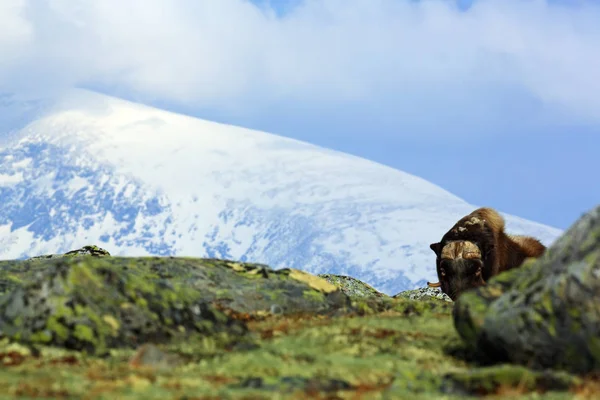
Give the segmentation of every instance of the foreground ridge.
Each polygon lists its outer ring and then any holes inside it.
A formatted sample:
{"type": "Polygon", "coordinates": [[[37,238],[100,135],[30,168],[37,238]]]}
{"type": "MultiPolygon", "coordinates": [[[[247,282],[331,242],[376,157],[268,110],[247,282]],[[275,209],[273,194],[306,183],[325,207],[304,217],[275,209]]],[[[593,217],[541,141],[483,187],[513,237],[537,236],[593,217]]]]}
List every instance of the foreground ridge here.
{"type": "Polygon", "coordinates": [[[600,367],[594,345],[599,338],[597,312],[582,313],[578,310],[597,310],[600,290],[588,291],[599,285],[600,206],[580,219],[538,260],[525,263],[522,267],[495,276],[486,286],[465,292],[455,304],[429,287],[388,296],[353,277],[328,274],[319,276],[289,268],[273,269],[266,265],[215,259],[164,257],[114,257],[101,248],[90,246],[64,254],[0,262],[0,392],[12,398],[117,398],[121,399],[244,398],[460,399],[471,396],[493,395],[501,399],[528,398],[535,392],[540,399],[597,398],[600,386],[593,377],[600,367]],[[572,334],[569,348],[559,347],[564,334],[572,334]],[[506,307],[518,308],[527,321],[515,317],[506,307]],[[585,295],[573,295],[573,287],[585,287],[585,295]],[[545,346],[533,346],[545,340],[545,346]]]}

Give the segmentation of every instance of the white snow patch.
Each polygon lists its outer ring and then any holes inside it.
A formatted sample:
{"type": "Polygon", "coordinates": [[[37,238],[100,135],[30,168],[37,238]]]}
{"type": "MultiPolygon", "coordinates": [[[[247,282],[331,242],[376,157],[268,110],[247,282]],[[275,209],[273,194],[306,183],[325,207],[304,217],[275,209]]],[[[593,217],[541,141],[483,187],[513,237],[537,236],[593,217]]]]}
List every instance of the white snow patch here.
{"type": "Polygon", "coordinates": [[[24,178],[23,179],[23,175],[20,171],[16,173],[12,174],[0,174],[0,186],[10,186],[15,185],[22,182],[24,178]]]}

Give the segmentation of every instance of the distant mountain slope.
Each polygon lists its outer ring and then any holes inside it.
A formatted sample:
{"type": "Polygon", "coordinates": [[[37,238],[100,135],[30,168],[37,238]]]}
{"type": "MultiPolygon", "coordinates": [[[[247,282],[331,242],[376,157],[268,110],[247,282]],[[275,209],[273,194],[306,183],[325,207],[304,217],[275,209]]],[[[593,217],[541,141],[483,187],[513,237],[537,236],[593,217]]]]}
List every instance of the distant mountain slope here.
{"type": "MultiPolygon", "coordinates": [[[[421,178],[353,156],[266,133],[192,118],[86,91],[73,90],[40,109],[40,113],[18,112],[19,106],[7,100],[0,102],[0,121],[12,121],[5,114],[22,115],[9,136],[9,123],[3,125],[4,135],[0,151],[0,258],[18,258],[50,252],[63,252],[92,242],[120,255],[174,255],[219,257],[266,263],[274,267],[293,267],[316,273],[350,274],[389,294],[423,285],[425,281],[435,279],[434,258],[428,244],[438,239],[459,218],[476,207],[421,178]]],[[[511,233],[533,234],[549,245],[562,231],[512,216],[505,216],[511,233]]]]}

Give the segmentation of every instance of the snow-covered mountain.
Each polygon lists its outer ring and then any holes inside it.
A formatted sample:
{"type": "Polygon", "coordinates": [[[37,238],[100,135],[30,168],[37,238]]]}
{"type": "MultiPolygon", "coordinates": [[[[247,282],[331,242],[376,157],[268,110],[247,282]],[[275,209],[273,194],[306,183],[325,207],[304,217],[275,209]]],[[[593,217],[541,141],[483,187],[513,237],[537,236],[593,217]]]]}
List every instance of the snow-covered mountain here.
{"type": "MultiPolygon", "coordinates": [[[[477,207],[420,178],[361,158],[262,132],[205,121],[83,90],[74,90],[46,103],[18,102],[10,96],[0,96],[0,222],[0,259],[18,258],[70,250],[86,244],[98,244],[116,255],[158,255],[207,256],[265,263],[275,268],[292,267],[315,273],[349,274],[389,294],[424,285],[426,280],[435,280],[434,255],[428,244],[437,240],[456,220],[477,207]]],[[[560,230],[505,214],[510,232],[535,235],[548,245],[561,234],[560,230]]]]}

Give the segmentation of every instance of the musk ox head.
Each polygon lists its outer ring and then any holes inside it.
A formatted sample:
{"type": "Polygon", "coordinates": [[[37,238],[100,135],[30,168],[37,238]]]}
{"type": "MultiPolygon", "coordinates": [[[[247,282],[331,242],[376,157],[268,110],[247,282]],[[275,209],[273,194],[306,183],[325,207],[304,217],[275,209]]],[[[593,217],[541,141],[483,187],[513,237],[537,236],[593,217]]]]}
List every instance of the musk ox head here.
{"type": "Polygon", "coordinates": [[[427,283],[431,287],[438,287],[454,301],[456,300],[463,291],[480,286],[485,285],[483,277],[483,269],[484,265],[480,248],[473,242],[461,240],[447,242],[443,247],[440,243],[433,243],[429,246],[436,254],[436,265],[439,282],[435,283],[427,283]]]}

